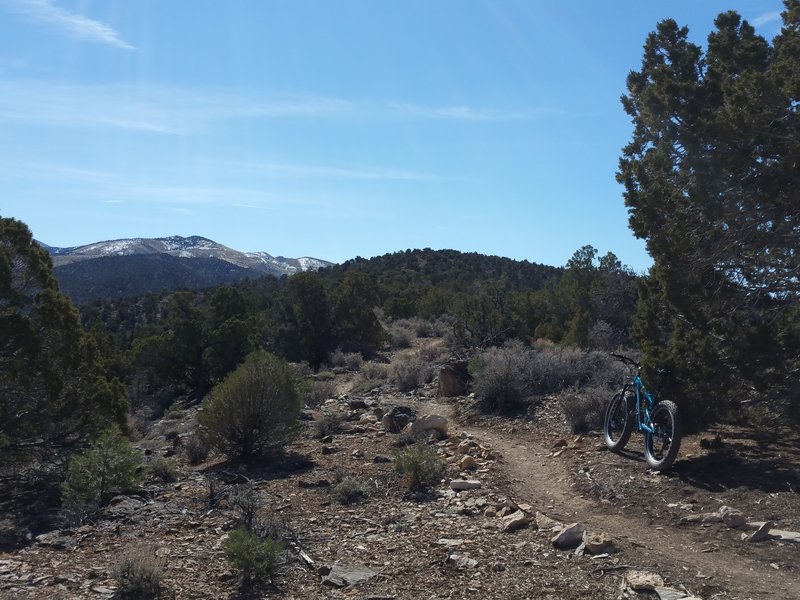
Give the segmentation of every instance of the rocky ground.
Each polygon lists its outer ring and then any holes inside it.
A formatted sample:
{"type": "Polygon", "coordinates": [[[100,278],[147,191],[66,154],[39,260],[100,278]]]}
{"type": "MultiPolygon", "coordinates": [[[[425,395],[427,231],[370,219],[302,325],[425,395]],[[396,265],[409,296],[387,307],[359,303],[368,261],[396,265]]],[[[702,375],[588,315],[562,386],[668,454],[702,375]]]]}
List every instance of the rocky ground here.
{"type": "MultiPolygon", "coordinates": [[[[138,494],[116,497],[98,520],[78,528],[35,533],[30,541],[0,555],[0,598],[111,598],[116,590],[112,570],[123,556],[137,552],[160,561],[167,590],[175,598],[243,598],[223,555],[223,543],[238,518],[229,498],[234,486],[251,485],[263,499],[265,513],[286,540],[284,560],[272,585],[261,593],[264,597],[391,599],[444,598],[612,598],[795,599],[800,597],[800,570],[797,565],[800,524],[800,445],[797,438],[764,438],[744,429],[726,428],[686,439],[674,471],[665,475],[647,470],[636,435],[622,456],[605,451],[600,434],[570,435],[557,401],[545,401],[534,417],[512,419],[476,416],[469,397],[437,398],[435,382],[409,394],[387,384],[365,393],[352,393],[353,373],[336,375],[337,394],[309,413],[303,434],[276,465],[239,470],[216,458],[193,468],[181,462],[178,482],[148,482],[138,494]],[[448,465],[446,476],[429,494],[411,494],[394,470],[394,454],[405,435],[387,432],[380,418],[394,406],[407,406],[420,415],[445,416],[448,435],[441,437],[442,419],[431,420],[427,438],[448,465]],[[345,474],[369,484],[370,494],[365,500],[343,506],[332,491],[345,474]],[[326,412],[342,416],[341,432],[317,439],[315,425],[326,412]],[[748,541],[761,528],[759,541],[748,541]]],[[[142,446],[153,456],[181,456],[181,441],[191,426],[192,408],[155,424],[142,446]]]]}

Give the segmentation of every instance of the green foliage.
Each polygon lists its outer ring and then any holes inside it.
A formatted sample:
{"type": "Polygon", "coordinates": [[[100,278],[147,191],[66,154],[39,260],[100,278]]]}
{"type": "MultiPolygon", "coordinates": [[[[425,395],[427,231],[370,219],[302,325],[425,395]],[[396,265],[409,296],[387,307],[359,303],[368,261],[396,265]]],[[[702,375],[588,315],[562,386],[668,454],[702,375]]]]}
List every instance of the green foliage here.
{"type": "Polygon", "coordinates": [[[288,363],[274,355],[259,351],[249,355],[241,366],[213,389],[203,401],[197,422],[212,446],[233,459],[246,461],[263,457],[284,447],[295,435],[302,402],[294,372],[288,363]]]}
{"type": "Polygon", "coordinates": [[[272,334],[275,339],[274,344],[279,353],[288,360],[293,362],[306,361],[315,368],[326,362],[333,347],[333,329],[329,296],[318,276],[309,272],[298,274],[290,278],[277,301],[277,310],[270,315],[272,334]]]}
{"type": "Polygon", "coordinates": [[[224,552],[229,565],[240,573],[242,584],[246,586],[267,583],[272,578],[278,567],[280,555],[283,549],[280,543],[269,538],[264,538],[244,527],[240,527],[230,532],[224,544],[224,552]]]}
{"type": "Polygon", "coordinates": [[[331,490],[332,496],[337,503],[344,505],[349,505],[361,501],[369,496],[371,491],[370,482],[353,477],[348,475],[342,478],[331,490]]]}
{"type": "Polygon", "coordinates": [[[800,2],[785,0],[784,27],[770,44],[734,12],[719,14],[705,50],[689,41],[688,29],[671,20],[662,21],[646,39],[641,69],[629,74],[623,105],[635,125],[633,135],[620,160],[618,179],[624,186],[631,228],[645,243],[655,262],[637,316],[636,331],[649,367],[669,365],[674,375],[670,395],[687,415],[690,427],[696,428],[725,415],[731,401],[762,397],[776,405],[800,396],[797,375],[797,301],[800,291],[797,273],[800,221],[796,160],[800,152],[800,120],[797,115],[797,100],[800,87],[800,2]]]}
{"type": "Polygon", "coordinates": [[[117,584],[117,589],[115,597],[121,600],[154,600],[161,597],[163,590],[163,566],[154,559],[155,548],[148,548],[135,553],[128,554],[113,568],[112,575],[117,584]]]}
{"type": "Polygon", "coordinates": [[[395,468],[398,473],[404,475],[407,484],[410,489],[423,489],[437,485],[445,474],[446,464],[431,447],[424,443],[415,443],[395,452],[395,468]]]}
{"type": "Polygon", "coordinates": [[[25,463],[33,458],[46,459],[46,453],[57,454],[85,443],[111,422],[124,426],[127,404],[124,390],[119,382],[107,377],[94,339],[82,329],[77,312],[68,299],[59,292],[47,253],[34,242],[30,232],[24,224],[13,219],[0,218],[0,461],[25,463]]]}
{"type": "Polygon", "coordinates": [[[101,434],[88,449],[73,456],[70,460],[61,494],[62,507],[71,520],[80,521],[97,510],[115,494],[128,490],[136,486],[139,480],[137,470],[141,463],[141,457],[132,447],[129,441],[115,429],[109,429],[101,434]]]}
{"type": "Polygon", "coordinates": [[[382,344],[386,335],[374,311],[380,302],[376,285],[367,274],[356,271],[347,271],[335,290],[333,306],[334,337],[344,352],[357,352],[368,357],[374,354],[382,344]]]}
{"type": "Polygon", "coordinates": [[[176,481],[179,479],[180,475],[175,461],[165,458],[157,458],[150,461],[147,465],[147,472],[153,477],[164,483],[171,483],[176,481]]]}

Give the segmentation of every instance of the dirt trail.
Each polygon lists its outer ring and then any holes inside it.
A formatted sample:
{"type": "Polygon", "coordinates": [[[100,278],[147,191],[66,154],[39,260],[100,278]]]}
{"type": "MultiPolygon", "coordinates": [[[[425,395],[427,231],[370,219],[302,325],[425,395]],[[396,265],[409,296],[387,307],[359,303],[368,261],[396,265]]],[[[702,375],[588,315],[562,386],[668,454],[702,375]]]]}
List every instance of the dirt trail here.
{"type": "MultiPolygon", "coordinates": [[[[703,597],[746,599],[797,600],[800,596],[800,579],[796,571],[779,570],[764,560],[757,560],[736,550],[744,544],[736,531],[730,531],[730,545],[715,544],[712,552],[705,544],[704,529],[697,527],[676,527],[667,522],[658,522],[631,506],[622,510],[583,495],[574,486],[569,470],[569,463],[562,457],[552,457],[552,441],[536,441],[532,432],[510,434],[495,427],[471,424],[463,429],[500,453],[517,499],[529,503],[549,516],[563,522],[580,522],[592,531],[602,531],[611,535],[622,550],[621,563],[661,574],[673,586],[685,586],[689,591],[703,597]]],[[[452,406],[437,401],[436,409],[452,417],[452,406]]],[[[608,453],[608,460],[630,460],[608,453]]],[[[647,469],[640,464],[643,474],[647,469]]]]}

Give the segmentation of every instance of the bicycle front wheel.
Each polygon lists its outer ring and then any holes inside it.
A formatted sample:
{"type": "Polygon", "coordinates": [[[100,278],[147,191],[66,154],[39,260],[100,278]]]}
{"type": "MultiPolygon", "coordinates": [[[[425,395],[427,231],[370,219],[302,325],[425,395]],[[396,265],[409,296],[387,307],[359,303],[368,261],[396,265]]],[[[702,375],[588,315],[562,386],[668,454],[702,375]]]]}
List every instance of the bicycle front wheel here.
{"type": "Polygon", "coordinates": [[[661,401],[655,407],[651,416],[652,425],[654,432],[645,434],[645,457],[648,465],[653,469],[659,471],[666,471],[671,467],[677,456],[680,446],[682,434],[682,422],[676,405],[670,401],[661,401]]]}
{"type": "Polygon", "coordinates": [[[611,400],[606,409],[604,421],[604,440],[608,449],[617,452],[622,450],[629,440],[633,429],[633,415],[628,400],[624,392],[618,392],[611,400]]]}

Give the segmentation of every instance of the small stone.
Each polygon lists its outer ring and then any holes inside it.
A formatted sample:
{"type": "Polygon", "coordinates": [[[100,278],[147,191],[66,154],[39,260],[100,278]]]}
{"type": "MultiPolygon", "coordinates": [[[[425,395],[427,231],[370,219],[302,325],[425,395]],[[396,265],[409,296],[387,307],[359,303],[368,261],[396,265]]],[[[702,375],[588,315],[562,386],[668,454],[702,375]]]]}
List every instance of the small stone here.
{"type": "Polygon", "coordinates": [[[746,518],[742,512],[729,506],[722,506],[719,511],[722,521],[731,528],[742,528],[746,523],[746,518]]]}
{"type": "Polygon", "coordinates": [[[537,511],[535,515],[535,519],[537,526],[539,530],[552,530],[561,529],[563,526],[563,524],[548,517],[542,513],[537,511]]]}
{"type": "Polygon", "coordinates": [[[526,527],[530,524],[531,518],[522,511],[519,510],[503,518],[503,532],[513,532],[526,527]]]}
{"type": "Polygon", "coordinates": [[[469,556],[457,554],[450,554],[447,558],[445,562],[448,565],[457,568],[464,569],[466,568],[471,569],[477,567],[478,561],[469,557],[469,556]]]}
{"type": "Polygon", "coordinates": [[[456,491],[460,491],[476,489],[481,489],[481,482],[477,480],[465,480],[457,479],[450,482],[450,488],[456,491]]]}
{"type": "Polygon", "coordinates": [[[614,551],[615,549],[612,538],[606,534],[602,533],[591,533],[585,532],[584,535],[583,540],[585,551],[592,555],[606,554],[614,551]]]}
{"type": "Polygon", "coordinates": [[[502,572],[506,570],[506,568],[504,564],[500,562],[496,562],[492,564],[491,569],[494,572],[502,572]]]}
{"type": "Polygon", "coordinates": [[[768,538],[770,530],[775,525],[772,521],[767,521],[760,526],[755,532],[749,535],[745,534],[742,534],[742,539],[747,542],[752,543],[757,543],[762,541],[768,538]]]}
{"type": "Polygon", "coordinates": [[[578,523],[574,523],[567,526],[555,535],[551,540],[552,544],[558,549],[565,550],[575,548],[581,544],[585,530],[584,526],[578,523]]]}
{"type": "Polygon", "coordinates": [[[491,518],[497,517],[498,514],[496,508],[492,507],[487,507],[484,512],[484,517],[491,518]]]}
{"type": "Polygon", "coordinates": [[[323,585],[328,585],[333,587],[342,588],[358,584],[371,578],[378,574],[378,573],[364,566],[350,566],[336,563],[330,567],[329,573],[325,575],[322,581],[323,585]]]}
{"type": "Polygon", "coordinates": [[[625,579],[629,587],[637,591],[653,591],[658,587],[664,587],[664,582],[662,577],[658,574],[636,570],[631,570],[625,575],[625,579]]]}
{"type": "Polygon", "coordinates": [[[463,470],[470,470],[475,469],[477,465],[475,459],[471,456],[467,454],[463,457],[459,463],[460,468],[463,470]]]}

